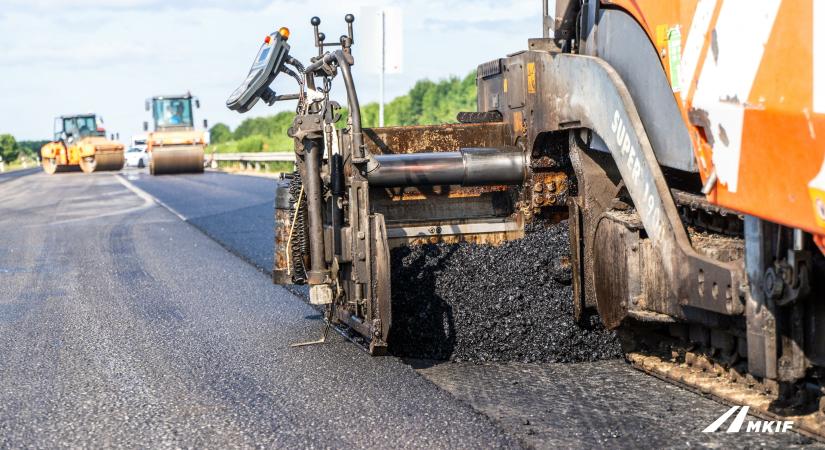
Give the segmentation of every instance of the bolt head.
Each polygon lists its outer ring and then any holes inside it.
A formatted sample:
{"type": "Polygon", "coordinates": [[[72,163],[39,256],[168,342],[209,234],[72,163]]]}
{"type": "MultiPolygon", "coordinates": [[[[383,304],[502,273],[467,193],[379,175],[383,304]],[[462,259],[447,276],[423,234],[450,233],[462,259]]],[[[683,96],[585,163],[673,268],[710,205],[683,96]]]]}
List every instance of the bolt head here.
{"type": "Polygon", "coordinates": [[[769,297],[773,299],[778,299],[782,295],[783,289],[783,282],[781,278],[777,275],[773,268],[769,268],[765,273],[764,278],[764,288],[765,294],[769,297]]]}

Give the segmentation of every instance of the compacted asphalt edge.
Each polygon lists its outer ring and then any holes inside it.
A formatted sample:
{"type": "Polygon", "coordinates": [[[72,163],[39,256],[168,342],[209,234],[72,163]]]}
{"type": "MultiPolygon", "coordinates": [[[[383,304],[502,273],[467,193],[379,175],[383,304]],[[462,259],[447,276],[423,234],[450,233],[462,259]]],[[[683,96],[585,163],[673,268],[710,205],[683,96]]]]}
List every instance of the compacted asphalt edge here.
{"type": "MultiPolygon", "coordinates": [[[[147,198],[177,217],[182,221],[187,223],[232,254],[236,256],[262,273],[270,273],[271,269],[264,267],[256,261],[247,255],[209,233],[208,230],[191,221],[184,215],[158,198],[138,187],[129,181],[122,173],[118,173],[117,178],[120,183],[140,197],[147,198]]],[[[296,295],[300,301],[301,297],[290,289],[285,289],[296,295]]],[[[236,176],[247,176],[243,174],[232,174],[236,176]]]]}

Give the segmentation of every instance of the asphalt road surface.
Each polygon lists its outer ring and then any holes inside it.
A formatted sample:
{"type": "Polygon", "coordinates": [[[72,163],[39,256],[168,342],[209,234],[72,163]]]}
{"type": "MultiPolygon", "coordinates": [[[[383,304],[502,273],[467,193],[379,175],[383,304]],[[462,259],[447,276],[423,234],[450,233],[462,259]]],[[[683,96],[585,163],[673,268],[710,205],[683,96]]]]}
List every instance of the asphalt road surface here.
{"type": "Polygon", "coordinates": [[[0,447],[365,447],[489,448],[494,447],[790,447],[812,443],[798,434],[703,434],[700,430],[729,408],[630,369],[622,360],[590,364],[496,365],[435,364],[387,357],[375,358],[336,335],[325,345],[294,349],[288,344],[317,338],[322,325],[318,313],[290,292],[270,283],[273,180],[213,173],[157,177],[130,170],[123,174],[28,174],[0,182],[0,447]]]}

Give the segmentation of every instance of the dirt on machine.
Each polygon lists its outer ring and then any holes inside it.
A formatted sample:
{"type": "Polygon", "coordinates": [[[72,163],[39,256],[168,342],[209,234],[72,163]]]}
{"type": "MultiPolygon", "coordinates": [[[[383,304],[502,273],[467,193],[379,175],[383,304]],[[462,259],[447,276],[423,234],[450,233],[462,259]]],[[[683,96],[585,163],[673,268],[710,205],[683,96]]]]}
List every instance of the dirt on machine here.
{"type": "MultiPolygon", "coordinates": [[[[795,431],[825,439],[825,101],[813,94],[825,88],[825,78],[815,75],[823,49],[813,50],[811,3],[788,0],[769,2],[664,2],[556,0],[554,12],[545,1],[541,36],[527,41],[527,49],[477,66],[477,110],[459,113],[455,124],[374,128],[363,127],[352,67],[356,63],[352,14],[345,17],[347,32],[334,42],[326,42],[317,17],[311,19],[317,53],[306,65],[291,56],[286,27],[266,35],[244,81],[227,99],[228,108],[245,113],[258,102],[297,101],[296,116],[288,134],[294,139],[297,170],[276,188],[274,283],[309,285],[310,302],[325,308],[327,323],[344,325],[364,338],[373,354],[383,354],[392,345],[391,248],[418,244],[468,242],[494,245],[522,238],[529,226],[541,220],[568,221],[573,315],[577,322],[596,317],[609,329],[621,332],[626,359],[642,371],[738,405],[750,405],[750,412],[770,420],[793,420],[795,431]],[[297,93],[277,94],[270,86],[282,72],[297,83],[297,93]],[[349,114],[345,122],[331,90],[340,77],[349,114]]],[[[483,322],[504,321],[493,312],[483,322]]],[[[545,270],[536,258],[534,270],[545,270]]]]}
{"type": "Polygon", "coordinates": [[[54,134],[54,140],[44,145],[41,149],[42,166],[45,172],[51,174],[60,172],[81,170],[86,173],[105,171],[120,170],[124,164],[124,146],[113,138],[107,139],[102,119],[94,114],[61,116],[55,119],[54,134]]]}
{"type": "Polygon", "coordinates": [[[205,149],[208,144],[207,121],[203,121],[204,130],[197,130],[195,126],[193,108],[200,108],[200,101],[187,92],[183,95],[157,96],[146,101],[146,110],[152,113],[154,127],[152,131],[148,133],[149,123],[144,121],[144,131],[148,131],[146,141],[147,149],[150,154],[149,170],[152,175],[184,173],[202,173],[204,169],[204,157],[205,149]]]}

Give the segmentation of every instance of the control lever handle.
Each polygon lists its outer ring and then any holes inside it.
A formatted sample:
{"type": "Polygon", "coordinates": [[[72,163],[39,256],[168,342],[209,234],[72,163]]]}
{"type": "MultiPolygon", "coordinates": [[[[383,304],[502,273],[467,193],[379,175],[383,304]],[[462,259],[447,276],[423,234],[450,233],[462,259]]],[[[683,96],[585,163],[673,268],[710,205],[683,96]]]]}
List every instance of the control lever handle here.
{"type": "Polygon", "coordinates": [[[324,54],[323,47],[339,46],[346,50],[348,50],[354,43],[354,38],[353,23],[355,19],[354,14],[347,14],[344,19],[347,24],[347,34],[341,36],[339,42],[335,43],[325,43],[325,34],[319,31],[319,27],[321,23],[321,19],[319,17],[315,16],[311,18],[310,22],[313,27],[315,40],[315,45],[318,50],[318,57],[320,57],[324,54]]]}
{"type": "Polygon", "coordinates": [[[313,16],[310,21],[313,27],[315,43],[316,48],[318,48],[318,54],[320,57],[323,53],[323,50],[325,35],[319,31],[319,26],[321,22],[320,18],[316,16],[313,16]]]}
{"type": "Polygon", "coordinates": [[[347,24],[349,41],[349,46],[353,45],[355,43],[354,39],[353,24],[355,18],[353,14],[348,14],[345,16],[345,20],[347,24]]]}

